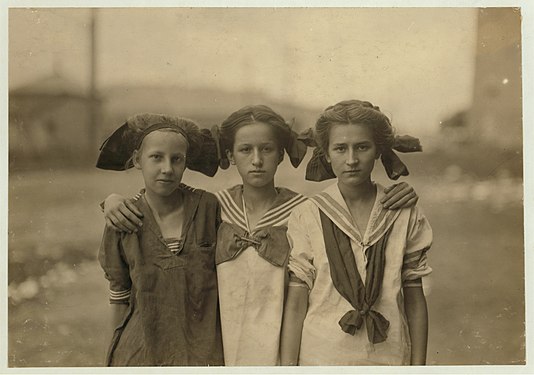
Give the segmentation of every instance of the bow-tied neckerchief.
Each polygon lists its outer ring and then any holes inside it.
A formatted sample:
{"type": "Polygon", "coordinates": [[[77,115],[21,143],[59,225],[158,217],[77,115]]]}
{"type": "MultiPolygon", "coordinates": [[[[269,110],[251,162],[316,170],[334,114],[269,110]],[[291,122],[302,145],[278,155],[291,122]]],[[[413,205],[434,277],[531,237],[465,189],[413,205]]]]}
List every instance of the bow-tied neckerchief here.
{"type": "Polygon", "coordinates": [[[261,256],[272,264],[277,266],[281,266],[285,263],[286,253],[283,248],[283,241],[280,241],[279,236],[271,236],[275,233],[279,234],[282,229],[284,238],[285,238],[286,229],[278,228],[279,229],[269,228],[263,228],[258,230],[252,231],[250,227],[244,195],[244,194],[241,195],[242,201],[243,213],[248,233],[247,236],[238,238],[241,243],[248,243],[249,246],[253,246],[260,256],[261,256]]]}
{"type": "Polygon", "coordinates": [[[286,264],[289,252],[289,246],[286,235],[287,228],[279,226],[267,227],[256,231],[252,234],[233,224],[223,222],[219,228],[216,261],[217,265],[236,258],[245,250],[250,247],[254,248],[258,255],[275,266],[281,267],[286,264]]]}
{"type": "Polygon", "coordinates": [[[287,231],[287,227],[283,226],[262,226],[258,229],[251,231],[248,219],[244,197],[242,195],[242,211],[246,230],[239,226],[234,224],[223,222],[219,228],[218,239],[218,250],[216,256],[216,265],[233,259],[240,255],[243,251],[250,247],[254,248],[259,256],[275,266],[281,267],[286,264],[289,253],[289,246],[286,235],[287,231]]]}
{"type": "Polygon", "coordinates": [[[352,249],[349,237],[328,218],[323,212],[319,209],[331,277],[335,288],[354,308],[343,315],[339,322],[342,330],[347,333],[353,335],[359,330],[365,320],[368,338],[371,343],[375,344],[385,341],[387,337],[387,332],[390,323],[382,314],[372,308],[380,294],[383,280],[385,263],[385,250],[391,227],[386,231],[384,235],[367,250],[368,256],[366,279],[364,284],[358,271],[355,258],[352,249]]]}

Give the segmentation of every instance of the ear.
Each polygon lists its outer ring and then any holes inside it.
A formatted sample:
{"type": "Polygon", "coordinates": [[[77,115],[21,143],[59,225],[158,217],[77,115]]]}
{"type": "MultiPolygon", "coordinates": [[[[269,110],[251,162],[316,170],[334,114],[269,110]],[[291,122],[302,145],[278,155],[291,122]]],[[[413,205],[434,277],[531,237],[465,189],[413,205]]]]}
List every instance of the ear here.
{"type": "Polygon", "coordinates": [[[141,169],[141,165],[139,161],[139,159],[141,155],[138,150],[134,150],[132,158],[133,163],[135,168],[140,169],[141,169]]]}
{"type": "Polygon", "coordinates": [[[233,166],[234,164],[235,166],[235,161],[233,155],[233,154],[230,150],[226,150],[226,154],[227,158],[233,166]]]}
{"type": "Polygon", "coordinates": [[[329,152],[324,152],[324,156],[326,161],[330,164],[331,164],[331,159],[328,153],[329,152]]]}

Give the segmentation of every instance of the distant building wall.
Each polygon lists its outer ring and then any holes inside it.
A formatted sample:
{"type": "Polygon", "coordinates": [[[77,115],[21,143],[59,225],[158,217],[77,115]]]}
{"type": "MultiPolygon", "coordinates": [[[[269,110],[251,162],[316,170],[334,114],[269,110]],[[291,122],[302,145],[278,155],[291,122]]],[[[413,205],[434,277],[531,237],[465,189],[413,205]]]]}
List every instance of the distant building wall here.
{"type": "Polygon", "coordinates": [[[10,98],[9,137],[10,165],[15,168],[20,167],[29,162],[46,164],[51,162],[68,164],[74,161],[87,158],[88,148],[88,133],[90,118],[90,107],[87,100],[76,98],[57,98],[46,96],[27,96],[10,98]]]}
{"type": "Polygon", "coordinates": [[[481,140],[490,142],[503,148],[520,150],[522,146],[522,97],[521,66],[521,17],[519,9],[509,8],[484,8],[479,10],[478,21],[478,32],[473,106],[468,112],[468,120],[470,131],[470,138],[475,141],[481,140]]]}

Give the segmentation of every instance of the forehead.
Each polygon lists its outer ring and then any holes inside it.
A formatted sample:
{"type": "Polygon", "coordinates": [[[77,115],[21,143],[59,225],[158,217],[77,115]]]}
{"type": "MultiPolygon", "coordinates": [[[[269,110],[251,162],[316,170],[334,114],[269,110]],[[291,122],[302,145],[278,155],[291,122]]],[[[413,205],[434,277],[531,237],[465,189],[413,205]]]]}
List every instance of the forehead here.
{"type": "Polygon", "coordinates": [[[276,134],[275,130],[272,125],[267,124],[259,122],[256,122],[251,124],[245,125],[239,128],[235,134],[235,143],[257,143],[276,142],[276,134]]]}
{"type": "Polygon", "coordinates": [[[329,144],[344,143],[351,143],[370,142],[374,142],[372,127],[364,124],[333,124],[330,129],[329,134],[329,144]]]}
{"type": "Polygon", "coordinates": [[[168,151],[181,152],[186,153],[188,145],[186,139],[182,134],[172,131],[168,131],[156,130],[146,135],[142,143],[142,147],[148,149],[156,149],[164,151],[168,151]]]}

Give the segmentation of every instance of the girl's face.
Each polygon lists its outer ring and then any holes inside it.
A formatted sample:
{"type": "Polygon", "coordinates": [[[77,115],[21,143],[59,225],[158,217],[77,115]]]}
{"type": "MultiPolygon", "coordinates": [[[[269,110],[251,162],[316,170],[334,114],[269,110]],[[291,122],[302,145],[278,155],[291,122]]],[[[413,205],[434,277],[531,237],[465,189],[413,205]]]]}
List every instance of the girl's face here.
{"type": "Polygon", "coordinates": [[[244,185],[248,185],[254,187],[263,187],[269,184],[274,184],[274,176],[281,161],[283,156],[274,132],[271,125],[256,122],[242,127],[237,130],[232,151],[227,151],[229,160],[236,165],[244,185]]]}
{"type": "Polygon", "coordinates": [[[184,171],[187,151],[187,142],[183,135],[169,131],[161,131],[155,130],[144,137],[140,151],[135,151],[134,158],[134,163],[135,167],[141,170],[144,178],[146,191],[164,197],[168,196],[174,192],[181,182],[184,171]]]}
{"type": "Polygon", "coordinates": [[[375,161],[379,155],[377,147],[374,141],[372,130],[371,128],[362,124],[335,124],[331,126],[329,133],[329,141],[327,159],[331,164],[332,168],[340,183],[348,187],[355,187],[370,180],[375,161]]]}

